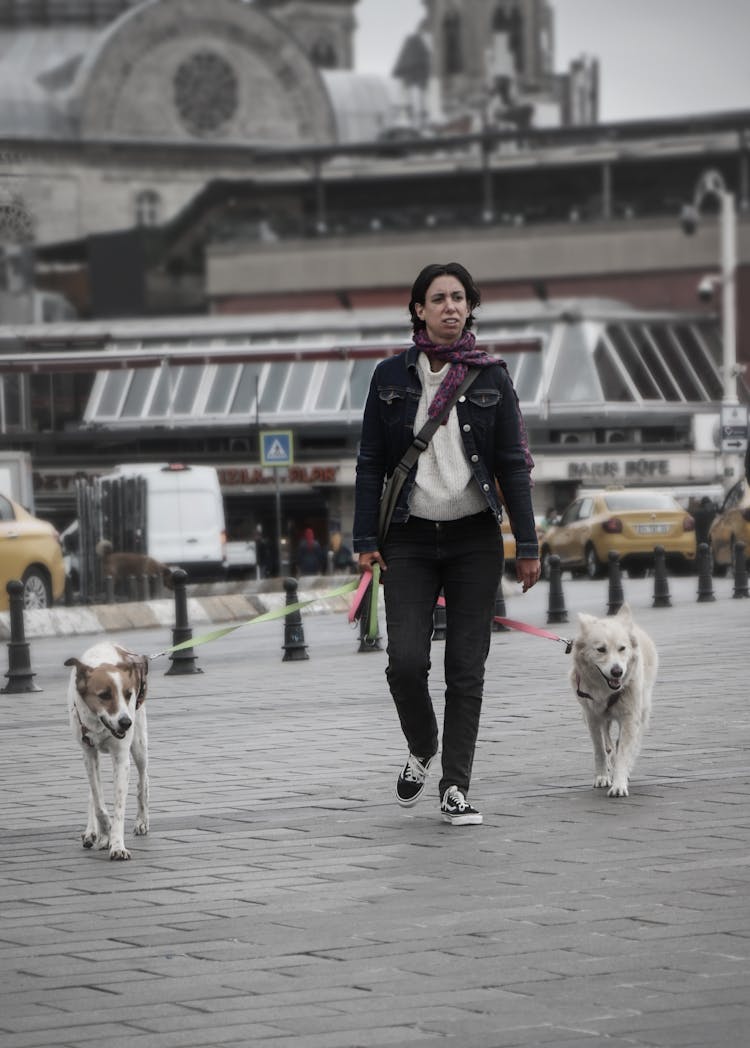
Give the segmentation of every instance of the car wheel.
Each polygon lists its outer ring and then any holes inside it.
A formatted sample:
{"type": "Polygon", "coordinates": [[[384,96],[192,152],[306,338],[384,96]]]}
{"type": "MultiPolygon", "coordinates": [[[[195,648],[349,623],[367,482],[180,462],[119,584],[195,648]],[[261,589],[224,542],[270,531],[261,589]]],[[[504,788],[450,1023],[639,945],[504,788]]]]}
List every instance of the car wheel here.
{"type": "Polygon", "coordinates": [[[52,605],[52,597],[50,581],[44,572],[40,568],[30,567],[24,574],[22,579],[23,587],[23,605],[26,610],[46,609],[52,605]]]}
{"type": "Polygon", "coordinates": [[[585,554],[586,575],[592,580],[602,577],[604,570],[604,566],[599,562],[594,546],[590,544],[586,547],[585,554]]]}

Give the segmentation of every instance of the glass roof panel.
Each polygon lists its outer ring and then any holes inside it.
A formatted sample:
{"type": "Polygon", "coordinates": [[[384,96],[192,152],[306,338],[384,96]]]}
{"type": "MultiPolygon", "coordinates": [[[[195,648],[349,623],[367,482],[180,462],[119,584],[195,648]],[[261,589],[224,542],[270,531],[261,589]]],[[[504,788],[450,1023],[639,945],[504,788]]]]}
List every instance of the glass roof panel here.
{"type": "MultiPolygon", "coordinates": [[[[602,399],[601,387],[590,357],[586,342],[585,334],[580,325],[567,325],[550,382],[549,393],[550,400],[561,403],[598,401],[602,399]]],[[[541,354],[533,354],[539,358],[539,365],[541,370],[541,354]]]]}
{"type": "Polygon", "coordinates": [[[606,333],[610,341],[637,390],[638,394],[645,400],[657,400],[662,399],[659,388],[629,335],[628,326],[611,324],[606,326],[606,333]]]}
{"type": "Polygon", "coordinates": [[[256,411],[256,392],[261,388],[263,364],[244,364],[236,388],[229,411],[233,415],[253,415],[256,411]]]}
{"type": "Polygon", "coordinates": [[[321,378],[321,382],[314,408],[320,411],[334,411],[341,408],[350,365],[348,361],[328,361],[324,366],[324,371],[321,378]]]}
{"type": "Polygon", "coordinates": [[[234,390],[242,365],[222,364],[216,367],[211,386],[206,401],[205,410],[207,414],[225,414],[228,410],[230,396],[234,390]]]}
{"type": "Polygon", "coordinates": [[[635,397],[609,349],[603,337],[599,337],[594,353],[594,360],[605,399],[616,402],[623,402],[634,401],[635,397]]]}
{"type": "Polygon", "coordinates": [[[158,377],[155,390],[152,398],[150,414],[152,418],[168,416],[170,410],[171,394],[172,389],[176,380],[176,372],[172,370],[169,366],[162,366],[158,372],[158,377]]]}
{"type": "Polygon", "coordinates": [[[262,391],[260,408],[264,414],[278,411],[281,398],[291,365],[287,363],[275,363],[270,366],[264,387],[262,391]]]}
{"type": "Polygon", "coordinates": [[[144,413],[144,407],[148,402],[151,387],[154,381],[154,369],[135,369],[132,374],[132,379],[129,386],[125,400],[119,412],[120,417],[131,418],[141,418],[144,413]]]}
{"type": "Polygon", "coordinates": [[[653,324],[648,327],[649,332],[656,343],[674,380],[678,385],[685,399],[690,402],[705,401],[705,395],[685,354],[684,350],[673,329],[669,328],[665,325],[653,324]]]}
{"type": "Polygon", "coordinates": [[[95,417],[114,417],[118,416],[124,393],[132,377],[133,371],[109,371],[104,374],[104,381],[96,408],[95,417]]]}
{"type": "Polygon", "coordinates": [[[304,410],[306,397],[312,386],[316,364],[312,362],[296,362],[289,370],[289,375],[279,408],[283,412],[298,412],[304,410]]]}
{"type": "Polygon", "coordinates": [[[359,359],[354,362],[350,377],[350,406],[352,411],[361,411],[364,407],[372,375],[378,361],[370,359],[359,359]]]}
{"type": "Polygon", "coordinates": [[[196,397],[205,369],[205,365],[187,365],[180,369],[174,401],[174,413],[181,415],[193,414],[196,397]]]}
{"type": "Polygon", "coordinates": [[[709,399],[721,400],[723,391],[723,383],[720,368],[712,359],[710,347],[704,340],[699,338],[696,327],[687,324],[674,327],[675,335],[680,341],[709,399]]]}

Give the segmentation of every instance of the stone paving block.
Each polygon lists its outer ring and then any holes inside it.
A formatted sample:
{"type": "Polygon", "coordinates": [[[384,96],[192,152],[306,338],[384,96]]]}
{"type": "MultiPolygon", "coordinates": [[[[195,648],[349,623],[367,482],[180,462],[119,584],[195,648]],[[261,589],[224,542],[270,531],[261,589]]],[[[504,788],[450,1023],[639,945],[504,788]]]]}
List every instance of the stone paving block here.
{"type": "MultiPolygon", "coordinates": [[[[750,887],[745,663],[732,665],[747,633],[749,609],[741,602],[696,606],[693,580],[676,580],[671,611],[651,612],[647,580],[630,582],[629,599],[663,651],[652,726],[636,767],[631,798],[614,801],[592,788],[590,747],[578,707],[565,679],[569,663],[560,646],[515,634],[494,635],[471,795],[486,814],[483,827],[449,828],[440,822],[435,793],[406,816],[393,803],[391,791],[405,752],[384,681],[385,656],[359,656],[344,615],[315,613],[306,620],[307,664],[282,664],[283,621],[258,624],[200,648],[202,675],[164,678],[168,660],[153,663],[149,701],[152,792],[152,834],[130,841],[135,859],[118,865],[79,846],[87,796],[82,763],[69,738],[64,696],[70,638],[44,637],[34,642],[32,658],[44,692],[31,699],[3,701],[4,731],[0,735],[2,865],[0,869],[0,1027],[10,1019],[40,1048],[89,1043],[87,1032],[112,1016],[121,1033],[106,1039],[136,1048],[219,1044],[288,1045],[414,1044],[484,1048],[626,1044],[631,1048],[659,1048],[707,1024],[714,1032],[703,1048],[732,1048],[736,1013],[748,1018],[750,887]],[[184,1010],[194,1007],[199,1020],[184,1022],[184,1010]],[[710,692],[719,666],[722,686],[710,692]]],[[[603,613],[600,587],[584,582],[571,585],[568,607],[603,613]]],[[[543,591],[534,590],[507,613],[545,625],[543,591]]],[[[134,650],[159,651],[167,637],[153,628],[123,637],[134,650]]],[[[434,648],[436,709],[441,713],[440,646],[434,648]]],[[[135,810],[132,783],[128,826],[135,810]]]]}

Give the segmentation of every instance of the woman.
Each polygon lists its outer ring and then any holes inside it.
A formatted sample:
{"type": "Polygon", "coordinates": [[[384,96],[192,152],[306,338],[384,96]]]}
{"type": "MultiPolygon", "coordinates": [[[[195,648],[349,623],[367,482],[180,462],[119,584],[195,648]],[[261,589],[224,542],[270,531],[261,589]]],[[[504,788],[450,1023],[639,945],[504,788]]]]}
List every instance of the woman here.
{"type": "Polygon", "coordinates": [[[455,825],[479,824],[483,816],[467,801],[482,700],[485,662],[489,650],[494,604],[502,570],[501,505],[496,483],[500,486],[517,542],[516,574],[525,592],[539,580],[540,568],[531,497],[530,469],[533,465],[515,392],[504,363],[476,349],[472,327],[481,296],[466,268],[455,262],[425,266],[413,285],[410,304],[414,344],[404,352],[380,362],[374,372],[365,408],[357,463],[354,544],[361,571],[380,565],[384,587],[388,636],[387,679],[409,749],[408,760],[397,780],[396,795],[401,806],[413,806],[424,791],[427,775],[438,749],[438,727],[428,686],[434,606],[442,589],[446,601],[445,702],[439,794],[442,819],[455,825]],[[467,392],[461,396],[408,475],[395,508],[389,529],[380,549],[377,535],[379,502],[385,478],[389,477],[430,413],[437,416],[465,376],[467,365],[481,369],[467,392]]]}

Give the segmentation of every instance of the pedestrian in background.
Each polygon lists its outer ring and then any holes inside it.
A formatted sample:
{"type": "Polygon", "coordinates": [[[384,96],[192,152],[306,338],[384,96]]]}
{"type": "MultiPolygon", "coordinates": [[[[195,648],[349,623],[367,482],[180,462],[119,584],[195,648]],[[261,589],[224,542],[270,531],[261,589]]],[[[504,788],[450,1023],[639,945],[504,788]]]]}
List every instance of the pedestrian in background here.
{"type": "Polygon", "coordinates": [[[331,573],[351,573],[354,567],[354,560],[352,550],[344,544],[342,536],[340,532],[336,531],[331,534],[329,556],[331,573]]]}
{"type": "Polygon", "coordinates": [[[414,283],[409,306],[414,342],[408,349],[377,364],[364,410],[355,489],[354,547],[361,571],[378,564],[382,570],[388,635],[387,680],[410,752],[396,783],[396,798],[402,806],[412,806],[422,795],[429,770],[438,750],[438,726],[428,685],[434,607],[441,591],[445,595],[447,620],[444,662],[446,687],[439,789],[441,818],[454,825],[481,824],[482,816],[468,799],[483,693],[485,664],[490,645],[492,617],[502,568],[501,505],[496,487],[499,482],[517,542],[516,575],[525,592],[539,580],[538,544],[532,507],[530,472],[533,465],[517,398],[505,363],[477,349],[472,328],[481,295],[468,271],[457,262],[425,266],[414,283]],[[378,539],[379,502],[384,485],[428,417],[440,417],[471,367],[479,369],[472,385],[459,398],[409,472],[399,496],[387,535],[378,539]]]}
{"type": "Polygon", "coordinates": [[[318,575],[324,573],[326,560],[322,547],[315,537],[313,529],[309,527],[304,530],[302,539],[297,548],[296,561],[298,575],[318,575]]]}

